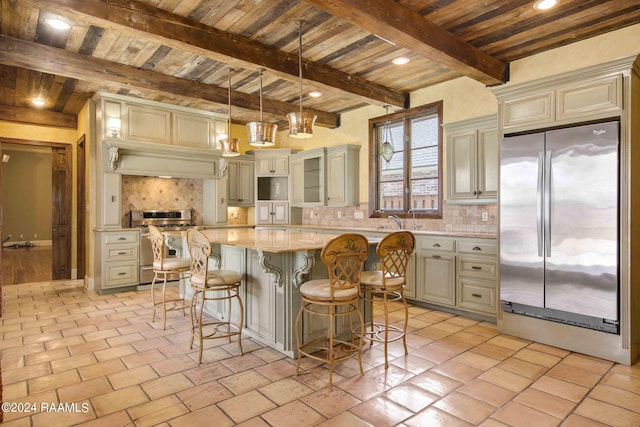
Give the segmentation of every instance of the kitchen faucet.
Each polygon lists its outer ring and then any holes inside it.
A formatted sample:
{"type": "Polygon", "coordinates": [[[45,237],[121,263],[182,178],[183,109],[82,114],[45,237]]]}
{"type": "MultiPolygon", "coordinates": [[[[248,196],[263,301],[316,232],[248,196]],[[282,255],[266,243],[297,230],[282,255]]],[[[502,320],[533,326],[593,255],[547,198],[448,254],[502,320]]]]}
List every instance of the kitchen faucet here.
{"type": "Polygon", "coordinates": [[[400,218],[394,215],[390,215],[388,218],[394,221],[398,227],[398,229],[402,229],[401,221],[400,218]]]}
{"type": "Polygon", "coordinates": [[[412,229],[415,230],[416,230],[415,215],[415,210],[416,209],[412,208],[407,212],[412,214],[412,229]]]}

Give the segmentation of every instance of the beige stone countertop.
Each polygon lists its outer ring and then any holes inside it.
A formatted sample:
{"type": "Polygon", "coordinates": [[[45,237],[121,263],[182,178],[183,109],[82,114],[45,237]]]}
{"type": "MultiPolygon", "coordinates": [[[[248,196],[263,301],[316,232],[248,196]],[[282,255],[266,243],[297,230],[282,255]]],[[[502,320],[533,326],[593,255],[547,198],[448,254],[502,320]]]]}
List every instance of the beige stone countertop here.
{"type": "MultiPolygon", "coordinates": [[[[457,237],[472,238],[497,239],[497,235],[492,233],[467,232],[453,231],[436,231],[421,229],[417,229],[415,230],[410,230],[413,234],[423,236],[457,237]]],[[[326,226],[304,225],[289,225],[287,226],[279,226],[281,228],[285,227],[301,229],[318,230],[336,230],[336,232],[367,232],[388,233],[398,231],[398,229],[392,228],[358,228],[338,227],[326,226]]],[[[264,225],[256,225],[256,227],[265,228],[276,228],[278,226],[264,225]]]]}
{"type": "MultiPolygon", "coordinates": [[[[208,228],[199,230],[213,243],[234,246],[274,253],[281,253],[322,249],[329,240],[340,233],[332,234],[327,234],[312,232],[304,232],[278,229],[273,227],[256,229],[252,228],[208,228]]],[[[187,232],[181,231],[166,231],[166,235],[182,236],[187,232]]],[[[377,244],[380,238],[369,238],[370,243],[377,244]]]]}

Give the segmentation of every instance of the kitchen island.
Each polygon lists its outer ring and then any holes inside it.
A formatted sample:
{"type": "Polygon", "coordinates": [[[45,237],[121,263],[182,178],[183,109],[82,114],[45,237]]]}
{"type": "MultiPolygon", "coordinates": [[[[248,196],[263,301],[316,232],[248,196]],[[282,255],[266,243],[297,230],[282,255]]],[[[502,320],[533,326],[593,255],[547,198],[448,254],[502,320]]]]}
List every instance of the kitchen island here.
{"type": "MultiPolygon", "coordinates": [[[[212,244],[211,268],[220,268],[242,272],[244,276],[241,289],[241,293],[245,308],[245,333],[291,357],[295,357],[297,353],[295,330],[295,322],[301,303],[299,288],[303,281],[327,277],[326,266],[320,261],[320,252],[324,245],[337,234],[325,234],[312,232],[275,229],[234,229],[214,228],[201,230],[212,244]]],[[[311,322],[303,321],[302,329],[305,341],[326,334],[326,323],[315,319],[311,322]]],[[[216,304],[212,303],[205,308],[206,313],[221,319],[226,318],[226,307],[220,302],[216,304]]],[[[185,232],[167,232],[168,245],[186,247],[185,232]]],[[[345,323],[336,325],[338,334],[347,333],[350,327],[346,318],[345,323]]],[[[367,266],[375,259],[375,247],[372,246],[367,266]]],[[[369,238],[371,245],[377,244],[379,238],[369,238]]],[[[187,285],[185,297],[190,298],[190,290],[187,285]]],[[[370,313],[363,311],[366,319],[370,318],[370,313]]],[[[232,311],[232,316],[239,312],[235,307],[232,311]]]]}

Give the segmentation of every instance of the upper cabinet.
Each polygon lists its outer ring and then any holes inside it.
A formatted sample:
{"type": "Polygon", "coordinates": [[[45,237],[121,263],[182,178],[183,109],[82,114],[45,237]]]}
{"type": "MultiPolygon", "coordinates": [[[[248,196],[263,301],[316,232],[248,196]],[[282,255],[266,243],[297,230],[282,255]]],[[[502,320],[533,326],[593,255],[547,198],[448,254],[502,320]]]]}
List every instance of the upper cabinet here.
{"type": "Polygon", "coordinates": [[[307,206],[323,206],[325,203],[325,148],[314,149],[302,151],[292,155],[290,160],[291,182],[292,189],[291,194],[291,200],[292,206],[306,207],[307,206]]]}
{"type": "Polygon", "coordinates": [[[254,159],[248,160],[242,155],[242,159],[238,157],[227,159],[228,190],[228,206],[253,206],[254,202],[254,159]]]}
{"type": "Polygon", "coordinates": [[[226,132],[226,123],[218,115],[204,111],[197,110],[150,101],[136,100],[129,97],[101,93],[95,98],[98,104],[102,103],[99,128],[102,128],[104,137],[110,139],[118,139],[130,142],[152,143],[185,147],[217,149],[217,135],[226,132]]]}
{"type": "Polygon", "coordinates": [[[254,151],[255,159],[255,172],[256,176],[285,176],[289,174],[289,156],[292,150],[284,149],[268,149],[266,150],[258,150],[254,151]]]}
{"type": "Polygon", "coordinates": [[[326,180],[326,205],[335,207],[346,206],[353,206],[359,204],[359,154],[360,146],[356,145],[347,144],[333,147],[326,148],[326,171],[327,175],[326,180]]]}
{"type": "Polygon", "coordinates": [[[491,115],[444,125],[447,141],[447,199],[449,203],[496,203],[498,187],[498,167],[499,147],[497,123],[497,115],[491,115]]]}

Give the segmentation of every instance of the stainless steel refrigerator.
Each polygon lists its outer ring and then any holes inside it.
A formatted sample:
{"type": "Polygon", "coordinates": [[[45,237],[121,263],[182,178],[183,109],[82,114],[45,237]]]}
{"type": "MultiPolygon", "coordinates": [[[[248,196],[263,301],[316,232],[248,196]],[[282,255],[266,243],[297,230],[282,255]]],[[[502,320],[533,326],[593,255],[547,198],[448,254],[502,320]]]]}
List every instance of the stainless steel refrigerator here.
{"type": "Polygon", "coordinates": [[[619,333],[618,226],[618,162],[619,123],[615,121],[506,137],[501,141],[500,154],[499,232],[500,236],[500,297],[504,311],[551,320],[612,333],[619,333]]]}

